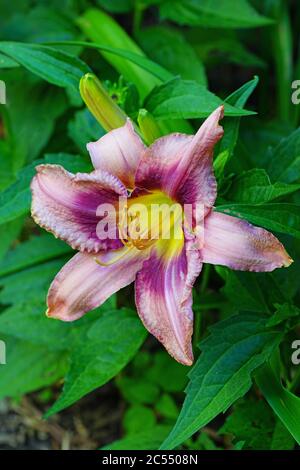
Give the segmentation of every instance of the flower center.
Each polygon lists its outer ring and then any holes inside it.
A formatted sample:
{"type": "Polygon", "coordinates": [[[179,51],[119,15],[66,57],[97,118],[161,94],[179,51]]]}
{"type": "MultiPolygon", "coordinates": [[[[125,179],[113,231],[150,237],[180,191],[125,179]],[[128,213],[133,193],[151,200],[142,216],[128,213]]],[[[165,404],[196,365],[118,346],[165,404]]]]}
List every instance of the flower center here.
{"type": "Polygon", "coordinates": [[[148,248],[158,240],[183,240],[182,224],[183,220],[183,213],[181,205],[170,199],[167,195],[160,191],[154,191],[144,195],[138,196],[127,200],[123,208],[121,208],[119,215],[119,221],[118,225],[120,238],[124,245],[129,247],[133,246],[140,250],[148,248]]]}

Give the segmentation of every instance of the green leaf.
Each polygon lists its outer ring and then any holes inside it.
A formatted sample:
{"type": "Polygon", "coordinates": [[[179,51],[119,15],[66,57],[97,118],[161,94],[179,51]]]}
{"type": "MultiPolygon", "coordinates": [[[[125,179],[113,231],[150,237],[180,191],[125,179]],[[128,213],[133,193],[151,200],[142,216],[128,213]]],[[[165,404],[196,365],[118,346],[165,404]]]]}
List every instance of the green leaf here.
{"type": "Polygon", "coordinates": [[[198,27],[194,27],[185,31],[185,34],[188,40],[193,46],[197,54],[203,63],[211,67],[229,63],[241,66],[242,67],[255,67],[266,68],[266,62],[247,48],[243,43],[242,43],[237,30],[212,28],[210,29],[198,27]]]}
{"type": "Polygon", "coordinates": [[[282,426],[277,425],[281,423],[275,419],[273,412],[263,400],[258,401],[250,398],[246,400],[241,401],[234,407],[233,411],[228,417],[224,425],[219,429],[218,433],[223,434],[230,434],[235,436],[235,440],[246,442],[242,449],[259,450],[268,450],[272,448],[278,450],[283,449],[290,450],[294,448],[295,444],[294,440],[282,426]],[[283,440],[278,442],[279,432],[283,440]]]}
{"type": "Polygon", "coordinates": [[[287,183],[291,183],[299,179],[300,165],[300,127],[286,138],[282,139],[278,145],[272,149],[271,154],[269,157],[269,163],[267,169],[268,173],[273,181],[282,181],[287,183]]]}
{"type": "Polygon", "coordinates": [[[134,404],[127,409],[124,415],[123,420],[123,427],[126,434],[134,434],[145,431],[146,429],[153,428],[156,423],[156,418],[153,410],[142,405],[134,404]]]}
{"type": "Polygon", "coordinates": [[[56,87],[51,87],[22,69],[19,69],[17,74],[11,72],[3,77],[7,85],[7,95],[9,99],[6,106],[7,116],[9,120],[9,136],[12,143],[12,148],[10,151],[10,156],[14,173],[24,165],[38,157],[53,133],[56,121],[65,111],[67,107],[67,102],[65,94],[63,90],[56,87]]]}
{"type": "Polygon", "coordinates": [[[161,25],[157,25],[143,29],[138,36],[139,43],[150,58],[167,69],[175,75],[180,75],[182,79],[194,80],[204,86],[208,85],[203,65],[193,48],[187,41],[182,33],[177,29],[161,25]]]}
{"type": "Polygon", "coordinates": [[[49,385],[53,384],[65,374],[67,367],[67,354],[63,352],[51,352],[44,346],[37,346],[25,341],[19,340],[15,338],[1,336],[1,340],[5,340],[7,357],[5,366],[1,366],[0,383],[0,398],[7,397],[16,397],[49,385]]]}
{"type": "MultiPolygon", "coordinates": [[[[225,168],[232,157],[238,139],[240,123],[240,118],[227,118],[222,124],[224,128],[224,135],[220,143],[216,152],[217,156],[214,162],[214,169],[217,179],[220,180],[223,176],[225,168]]],[[[226,98],[225,102],[233,106],[236,106],[243,109],[248,99],[255,89],[258,83],[258,77],[254,77],[254,79],[246,83],[232,94],[226,98]]]]}
{"type": "Polygon", "coordinates": [[[67,260],[64,257],[59,259],[37,265],[0,278],[0,285],[2,288],[0,292],[0,303],[9,305],[18,303],[19,304],[23,303],[25,298],[28,304],[32,299],[40,299],[43,303],[41,311],[45,312],[45,302],[47,291],[53,279],[67,260]]]}
{"type": "Polygon", "coordinates": [[[33,236],[28,240],[19,244],[8,252],[4,259],[0,263],[0,277],[34,265],[72,252],[72,249],[64,242],[56,238],[51,234],[46,234],[46,233],[39,236],[33,236]]]}
{"type": "Polygon", "coordinates": [[[122,377],[117,378],[117,385],[127,402],[136,403],[149,404],[153,404],[157,401],[159,394],[159,389],[156,384],[149,382],[145,377],[141,378],[135,377],[133,378],[125,376],[120,376],[122,377]]]}
{"type": "Polygon", "coordinates": [[[132,434],[122,439],[116,441],[102,448],[101,450],[153,450],[158,449],[160,445],[170,431],[170,426],[164,425],[158,425],[154,427],[140,432],[134,435],[132,434]]]}
{"type": "Polygon", "coordinates": [[[1,261],[4,256],[9,248],[11,244],[18,236],[21,231],[23,224],[24,220],[22,216],[19,218],[14,220],[4,225],[0,225],[0,264],[1,266],[1,261]]]}
{"type": "Polygon", "coordinates": [[[19,65],[17,62],[3,54],[0,54],[0,67],[1,69],[8,68],[12,68],[19,67],[19,65]]]}
{"type": "Polygon", "coordinates": [[[86,64],[76,57],[67,53],[49,46],[14,42],[0,42],[0,51],[20,64],[33,73],[52,84],[63,87],[70,87],[78,91],[79,82],[82,76],[91,70],[86,64]]]}
{"type": "Polygon", "coordinates": [[[155,407],[156,411],[164,417],[169,419],[174,420],[177,418],[178,414],[178,408],[176,403],[174,399],[171,395],[167,394],[163,394],[159,399],[157,402],[155,407]]]}
{"type": "Polygon", "coordinates": [[[271,203],[269,204],[256,205],[248,204],[227,204],[216,207],[217,211],[240,218],[245,219],[252,223],[270,230],[291,235],[300,239],[300,206],[296,204],[282,203],[271,203]]]}
{"type": "Polygon", "coordinates": [[[225,267],[217,266],[216,269],[218,273],[225,281],[225,286],[221,289],[233,305],[238,309],[256,312],[269,312],[269,306],[268,299],[266,294],[271,292],[273,286],[270,283],[270,279],[266,277],[266,274],[262,273],[256,273],[233,271],[225,267]],[[236,294],[238,291],[239,295],[236,294]]]}
{"type": "Polygon", "coordinates": [[[91,391],[103,385],[116,375],[132,358],[139,348],[144,340],[146,335],[146,331],[138,318],[125,310],[112,311],[105,314],[90,327],[84,338],[81,338],[77,346],[73,351],[70,359],[71,365],[66,377],[63,392],[57,401],[47,413],[47,417],[69,406],[91,391]]]}
{"type": "Polygon", "coordinates": [[[78,148],[82,153],[87,153],[86,144],[92,141],[96,141],[105,134],[104,130],[93,116],[88,109],[84,109],[75,113],[75,115],[73,119],[69,121],[68,126],[68,134],[70,138],[74,141],[78,148]]]}
{"type": "Polygon", "coordinates": [[[298,318],[300,321],[300,308],[294,305],[287,303],[283,303],[285,304],[275,304],[276,310],[274,314],[269,320],[267,324],[268,327],[271,327],[276,326],[281,323],[291,319],[292,320],[296,319],[297,322],[298,318]]]}
{"type": "Polygon", "coordinates": [[[283,387],[279,379],[269,364],[267,364],[256,372],[255,379],[257,384],[270,406],[298,443],[300,445],[300,399],[283,387]]]}
{"type": "Polygon", "coordinates": [[[276,183],[272,184],[268,175],[264,169],[253,169],[248,171],[243,172],[234,179],[226,195],[227,199],[234,202],[250,204],[261,204],[269,202],[275,199],[292,193],[300,190],[300,184],[296,184],[276,183]]]}
{"type": "Polygon", "coordinates": [[[171,449],[176,447],[209,422],[219,414],[226,411],[235,401],[246,393],[251,386],[251,373],[266,361],[281,338],[281,333],[267,330],[265,326],[265,320],[254,314],[239,314],[216,324],[211,329],[211,335],[200,344],[202,353],[190,374],[190,382],[186,391],[187,395],[181,412],[175,426],[161,448],[166,449],[171,449]]]}
{"type": "MultiPolygon", "coordinates": [[[[40,43],[54,39],[74,39],[78,34],[78,32],[70,17],[69,12],[65,11],[64,5],[60,4],[58,9],[53,5],[54,1],[49,2],[36,2],[36,6],[31,5],[29,11],[21,13],[19,9],[6,23],[2,31],[2,37],[23,42],[29,42],[40,43]],[[43,5],[45,3],[48,5],[43,5]]],[[[72,15],[76,12],[72,11],[72,15]]]]}
{"type": "Polygon", "coordinates": [[[68,171],[75,172],[83,172],[90,169],[90,165],[87,164],[82,157],[74,155],[60,153],[47,155],[42,159],[38,160],[27,166],[18,172],[17,181],[0,194],[0,224],[3,224],[15,219],[29,212],[31,200],[30,183],[36,172],[35,167],[39,164],[46,163],[59,164],[65,167],[68,171]]]}
{"type": "Polygon", "coordinates": [[[153,383],[157,384],[161,389],[167,392],[181,392],[187,384],[187,375],[189,368],[183,365],[178,363],[171,358],[165,351],[160,351],[155,354],[154,359],[152,367],[147,367],[145,373],[146,378],[153,383]]]}
{"type": "Polygon", "coordinates": [[[171,80],[154,89],[147,98],[144,105],[146,109],[152,113],[155,118],[161,119],[200,118],[208,117],[220,104],[225,104],[225,115],[230,116],[246,116],[254,113],[234,107],[226,103],[209,91],[203,86],[194,81],[184,80],[176,77],[171,80]]]}
{"type": "MultiPolygon", "coordinates": [[[[127,33],[115,20],[105,13],[96,9],[89,9],[79,18],[78,23],[85,35],[91,40],[99,45],[109,47],[120,49],[139,56],[142,61],[145,57],[143,52],[135,43],[127,33]]],[[[130,82],[134,83],[138,89],[141,97],[145,97],[160,81],[147,71],[143,70],[138,66],[129,60],[110,54],[99,49],[104,58],[121,74],[130,82]]]]}
{"type": "MultiPolygon", "coordinates": [[[[36,292],[33,298],[28,297],[20,302],[6,309],[0,316],[0,332],[16,338],[28,341],[33,344],[42,345],[50,351],[64,351],[72,349],[76,340],[85,332],[96,319],[98,319],[101,313],[112,310],[111,302],[106,302],[99,308],[76,322],[64,322],[53,319],[49,319],[45,314],[46,308],[46,303],[45,292],[49,286],[49,282],[44,291],[36,292]]],[[[36,288],[33,284],[32,289],[36,288]]]]}
{"type": "Polygon", "coordinates": [[[208,0],[166,0],[160,7],[160,11],[162,18],[169,19],[182,25],[197,25],[205,27],[228,28],[248,28],[262,26],[272,23],[272,20],[261,15],[249,4],[247,0],[239,0],[237,3],[236,0],[219,0],[217,7],[214,1],[208,0]]]}

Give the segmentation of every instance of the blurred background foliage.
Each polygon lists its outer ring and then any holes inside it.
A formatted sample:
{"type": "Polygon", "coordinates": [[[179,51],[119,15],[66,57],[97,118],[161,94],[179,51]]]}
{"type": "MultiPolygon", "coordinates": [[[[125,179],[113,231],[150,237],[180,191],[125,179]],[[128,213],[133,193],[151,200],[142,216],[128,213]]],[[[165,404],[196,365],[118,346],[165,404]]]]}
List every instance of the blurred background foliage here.
{"type": "Polygon", "coordinates": [[[300,9],[297,1],[279,0],[61,0],[17,0],[11,2],[0,0],[0,79],[6,83],[7,105],[0,105],[0,337],[7,345],[7,365],[0,365],[0,417],[2,424],[0,446],[7,448],[71,448],[149,449],[168,448],[203,449],[293,449],[300,438],[299,367],[291,362],[292,342],[299,337],[300,215],[300,106],[292,103],[292,82],[300,78],[300,9]],[[79,321],[68,325],[44,317],[46,292],[52,279],[72,253],[70,247],[37,227],[30,217],[30,181],[39,162],[58,163],[73,172],[91,170],[85,143],[98,138],[106,132],[84,105],[78,90],[80,77],[90,71],[96,74],[117,104],[142,127],[145,116],[154,119],[161,135],[175,131],[193,133],[204,118],[221,103],[225,101],[224,137],[216,150],[214,164],[219,186],[217,210],[237,215],[274,232],[284,243],[295,262],[290,268],[267,274],[234,272],[224,268],[206,266],[194,289],[195,346],[200,342],[201,354],[192,371],[176,363],[144,329],[135,312],[132,287],[127,288],[79,321]]]}

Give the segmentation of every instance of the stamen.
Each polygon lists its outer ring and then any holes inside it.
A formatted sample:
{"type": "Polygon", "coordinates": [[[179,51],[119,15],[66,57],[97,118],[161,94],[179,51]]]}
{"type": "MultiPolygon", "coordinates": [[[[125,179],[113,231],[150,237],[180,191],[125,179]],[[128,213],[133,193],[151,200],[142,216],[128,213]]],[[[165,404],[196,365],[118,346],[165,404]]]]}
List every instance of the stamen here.
{"type": "Polygon", "coordinates": [[[117,262],[125,256],[129,251],[133,249],[133,246],[129,246],[127,249],[127,250],[122,251],[122,253],[118,256],[117,256],[110,261],[108,262],[104,262],[99,260],[98,258],[94,257],[95,262],[101,266],[102,266],[106,267],[116,263],[117,262]]]}

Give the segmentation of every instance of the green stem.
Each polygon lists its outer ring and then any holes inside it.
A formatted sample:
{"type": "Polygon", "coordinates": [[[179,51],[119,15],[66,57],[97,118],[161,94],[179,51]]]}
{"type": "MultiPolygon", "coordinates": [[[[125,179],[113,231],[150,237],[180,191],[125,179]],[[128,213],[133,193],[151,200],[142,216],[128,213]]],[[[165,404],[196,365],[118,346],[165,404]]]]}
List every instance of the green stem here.
{"type": "MultiPolygon", "coordinates": [[[[193,343],[193,347],[195,355],[197,355],[197,346],[200,340],[201,334],[202,313],[202,309],[200,308],[199,310],[195,312],[194,326],[193,343]]],[[[203,270],[201,282],[199,290],[200,295],[202,294],[206,291],[209,281],[211,269],[211,265],[207,264],[205,264],[203,270]]]]}
{"type": "Polygon", "coordinates": [[[135,38],[138,34],[140,30],[142,21],[143,19],[143,13],[144,11],[142,7],[139,3],[139,1],[136,1],[133,15],[133,35],[135,38]]]}

